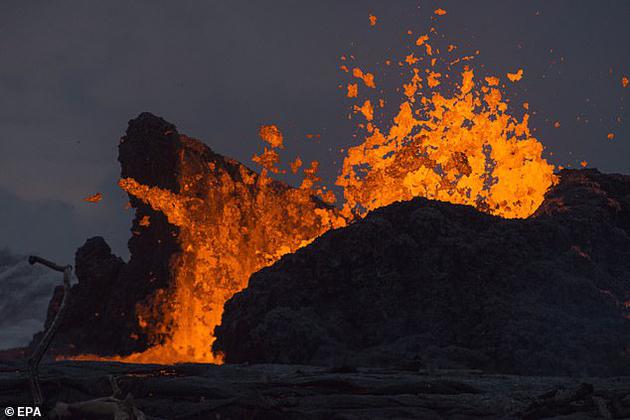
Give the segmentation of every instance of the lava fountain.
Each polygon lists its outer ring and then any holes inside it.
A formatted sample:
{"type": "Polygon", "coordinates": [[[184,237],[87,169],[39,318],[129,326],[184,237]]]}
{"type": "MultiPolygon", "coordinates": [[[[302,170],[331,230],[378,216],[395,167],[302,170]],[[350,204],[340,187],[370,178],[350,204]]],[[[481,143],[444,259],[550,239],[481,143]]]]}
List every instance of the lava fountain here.
{"type": "MultiPolygon", "coordinates": [[[[177,164],[179,191],[145,185],[132,178],[121,179],[120,186],[130,195],[166,215],[169,223],[179,228],[177,239],[181,252],[171,259],[172,287],[158,292],[137,307],[138,321],[153,344],[145,352],[107,359],[139,363],[222,362],[222,356],[211,352],[214,328],[220,323],[224,304],[232,295],[246,287],[250,275],[310,242],[327,231],[344,226],[376,208],[418,196],[477,207],[481,211],[508,218],[523,218],[532,214],[543,200],[545,192],[555,182],[554,167],[542,157],[543,145],[530,134],[527,111],[519,118],[512,114],[502,92],[506,87],[499,77],[476,78],[472,57],[451,57],[456,47],[450,46],[444,54],[430,43],[436,31],[432,28],[428,34],[415,38],[412,52],[395,64],[388,60],[385,65],[397,65],[410,76],[398,88],[402,93],[392,121],[384,121],[378,117],[387,107],[376,88],[378,77],[350,64],[351,58],[342,57],[342,70],[348,78],[346,97],[358,102],[351,107],[358,118],[363,140],[347,150],[336,184],[343,189],[343,204],[339,207],[333,207],[334,197],[330,191],[320,187],[316,161],[303,169],[304,179],[300,188],[292,188],[271,178],[270,174],[278,173],[279,151],[283,146],[282,132],[273,125],[261,127],[260,136],[267,143],[264,152],[252,159],[262,167],[260,175],[235,162],[215,154],[202,143],[184,136],[179,138],[183,145],[177,164]]],[[[504,76],[510,83],[517,83],[523,75],[522,71],[504,76]]],[[[303,163],[298,157],[290,166],[295,173],[303,163]]],[[[90,360],[96,356],[79,356],[90,360]]]]}

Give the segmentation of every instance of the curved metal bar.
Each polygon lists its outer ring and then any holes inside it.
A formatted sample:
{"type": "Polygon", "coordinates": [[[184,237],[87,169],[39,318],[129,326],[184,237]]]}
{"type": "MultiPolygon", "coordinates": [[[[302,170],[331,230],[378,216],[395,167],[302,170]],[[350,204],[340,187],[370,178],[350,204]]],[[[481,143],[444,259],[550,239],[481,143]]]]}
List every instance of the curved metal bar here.
{"type": "Polygon", "coordinates": [[[38,368],[41,360],[47,350],[59,327],[62,318],[66,310],[70,289],[70,282],[72,274],[72,265],[61,266],[40,257],[34,256],[29,256],[29,262],[31,265],[38,263],[43,265],[53,270],[63,272],[63,284],[64,290],[62,300],[58,311],[49,327],[45,332],[43,337],[28,361],[29,380],[35,406],[41,407],[44,402],[38,375],[38,368]]]}

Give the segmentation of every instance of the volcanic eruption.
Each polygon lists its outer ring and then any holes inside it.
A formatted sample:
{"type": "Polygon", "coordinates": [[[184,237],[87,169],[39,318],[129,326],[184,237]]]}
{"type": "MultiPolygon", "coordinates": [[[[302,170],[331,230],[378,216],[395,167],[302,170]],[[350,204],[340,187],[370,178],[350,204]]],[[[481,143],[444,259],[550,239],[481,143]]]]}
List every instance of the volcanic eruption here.
{"type": "MultiPolygon", "coordinates": [[[[530,134],[528,112],[516,117],[501,92],[522,78],[522,69],[516,75],[475,77],[474,56],[455,57],[457,48],[451,44],[445,52],[431,45],[437,31],[433,28],[413,41],[412,52],[395,63],[386,59],[385,66],[398,66],[408,80],[402,80],[400,104],[386,104],[378,88],[378,75],[361,69],[352,56],[342,58],[341,72],[347,77],[347,97],[358,103],[351,107],[364,140],[347,150],[336,185],[343,190],[343,200],[337,207],[332,189],[321,185],[315,161],[303,167],[304,180],[298,189],[275,180],[284,141],[281,129],[273,125],[262,126],[259,135],[267,143],[263,152],[252,159],[262,167],[260,174],[231,159],[218,155],[200,141],[179,134],[172,124],[146,113],[131,122],[119,146],[122,169],[121,188],[126,191],[136,212],[130,249],[133,255],[118,277],[150,284],[139,289],[135,306],[119,311],[120,327],[131,338],[124,338],[124,350],[87,348],[59,351],[76,358],[97,358],[150,363],[205,362],[222,363],[222,354],[212,352],[213,332],[220,323],[225,301],[247,286],[250,275],[308,244],[327,232],[362,219],[369,211],[397,202],[419,197],[472,206],[483,212],[506,218],[527,218],[538,208],[550,186],[557,182],[553,166],[543,158],[543,145],[530,134]],[[135,313],[135,322],[129,322],[129,312],[135,313]],[[395,116],[388,122],[386,109],[395,116]]],[[[299,157],[289,166],[295,174],[303,164],[299,157]]]]}

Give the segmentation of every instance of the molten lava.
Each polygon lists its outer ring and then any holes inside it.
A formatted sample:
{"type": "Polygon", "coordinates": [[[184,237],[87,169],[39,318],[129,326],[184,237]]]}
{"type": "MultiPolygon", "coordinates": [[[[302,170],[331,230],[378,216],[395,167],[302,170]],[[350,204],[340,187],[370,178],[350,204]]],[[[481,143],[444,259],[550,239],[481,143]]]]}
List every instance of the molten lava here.
{"type": "MultiPolygon", "coordinates": [[[[171,289],[157,294],[150,305],[138,308],[139,321],[150,334],[156,344],[145,352],[121,358],[121,361],[163,363],[190,362],[221,362],[221,356],[211,354],[212,331],[220,322],[224,304],[232,295],[245,287],[251,274],[276,261],[284,254],[293,252],[328,230],[345,225],[346,221],[338,215],[338,211],[313,198],[310,190],[290,188],[267,177],[265,171],[260,175],[236,163],[219,161],[208,164],[200,174],[198,166],[180,180],[185,189],[177,195],[166,189],[145,186],[132,179],[122,179],[119,184],[124,190],[165,214],[169,222],[181,229],[178,238],[182,251],[171,263],[175,281],[171,289]],[[208,191],[209,195],[200,197],[199,191],[208,191]]],[[[282,147],[281,136],[277,130],[269,143],[273,146],[282,147]]],[[[185,138],[181,140],[201,149],[205,147],[195,140],[185,138]]],[[[181,155],[181,168],[187,167],[186,156],[181,155]]]]}
{"type": "MultiPolygon", "coordinates": [[[[507,104],[499,87],[500,78],[492,76],[485,77],[484,81],[475,80],[474,71],[467,66],[463,68],[458,82],[454,87],[440,90],[444,79],[453,80],[456,75],[450,65],[438,71],[435,56],[440,50],[430,46],[430,35],[422,35],[415,42],[416,50],[406,56],[405,63],[411,67],[410,78],[403,86],[404,97],[392,122],[377,125],[370,99],[357,98],[359,102],[354,108],[355,113],[362,115],[367,123],[358,125],[366,130],[366,138],[362,143],[348,149],[337,184],[343,188],[345,201],[343,211],[344,217],[364,216],[368,211],[401,200],[408,200],[417,196],[460,204],[472,205],[485,212],[508,218],[523,218],[532,214],[542,202],[546,191],[556,180],[553,166],[542,157],[543,145],[532,137],[528,126],[529,116],[526,112],[520,120],[509,113],[507,104]],[[417,65],[426,61],[425,69],[417,65]]],[[[506,77],[513,82],[520,80],[524,74],[522,69],[506,77]]],[[[450,64],[461,62],[463,59],[455,59],[450,64]]]]}
{"type": "MultiPolygon", "coordinates": [[[[173,283],[171,289],[156,292],[147,303],[137,305],[138,320],[153,344],[146,352],[112,359],[133,362],[169,363],[186,362],[222,362],[221,354],[212,354],[213,330],[220,323],[225,301],[245,287],[251,274],[275,262],[285,254],[293,252],[328,231],[342,226],[376,208],[418,196],[472,206],[495,215],[512,218],[523,218],[532,214],[540,204],[547,189],[555,182],[554,167],[542,157],[543,145],[530,134],[527,112],[520,119],[509,113],[507,101],[503,99],[499,78],[491,76],[479,80],[470,66],[454,71],[452,66],[472,60],[470,56],[439,61],[449,63],[438,70],[439,48],[431,46],[431,32],[415,40],[412,54],[401,57],[400,66],[409,69],[410,78],[402,86],[403,96],[392,121],[382,122],[378,117],[385,106],[385,99],[365,96],[378,94],[375,75],[356,66],[341,66],[350,78],[345,96],[359,102],[351,108],[365,121],[359,125],[365,132],[364,140],[347,151],[337,185],[343,188],[344,203],[341,210],[331,206],[335,199],[331,191],[318,186],[321,180],[317,175],[318,162],[303,167],[305,177],[300,188],[292,188],[269,178],[268,173],[280,173],[278,149],[283,148],[283,135],[275,125],[263,126],[259,134],[267,144],[263,152],[252,159],[264,169],[258,174],[231,160],[218,158],[198,141],[181,136],[184,148],[178,162],[180,192],[144,185],[131,178],[122,179],[119,184],[127,193],[166,215],[169,223],[179,228],[177,240],[182,251],[171,259],[173,283]]],[[[289,165],[293,174],[303,166],[299,156],[289,165]]],[[[506,76],[512,83],[521,80],[523,70],[506,76]]],[[[439,8],[434,15],[443,16],[447,12],[439,8]]],[[[456,46],[448,46],[449,53],[455,50],[456,46]]]]}

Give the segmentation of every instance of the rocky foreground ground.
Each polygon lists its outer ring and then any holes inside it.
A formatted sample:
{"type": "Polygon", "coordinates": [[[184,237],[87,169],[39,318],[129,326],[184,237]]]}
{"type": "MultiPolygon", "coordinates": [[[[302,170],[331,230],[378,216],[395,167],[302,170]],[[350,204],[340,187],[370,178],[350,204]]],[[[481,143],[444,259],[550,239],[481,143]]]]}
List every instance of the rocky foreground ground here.
{"type": "MultiPolygon", "coordinates": [[[[536,377],[486,374],[479,371],[358,369],[343,367],[331,368],[291,365],[212,365],[190,364],[169,366],[87,362],[56,362],[41,366],[41,376],[47,414],[57,402],[76,403],[100,398],[100,402],[124,401],[131,394],[126,403],[132,418],[141,418],[141,411],[147,418],[180,419],[357,419],[400,418],[432,419],[523,418],[533,419],[548,418],[576,419],[601,418],[630,418],[630,377],[590,378],[536,377]]],[[[28,405],[31,399],[25,365],[21,362],[0,362],[0,407],[28,405]]],[[[75,413],[73,418],[106,418],[111,417],[82,416],[75,413]]]]}

